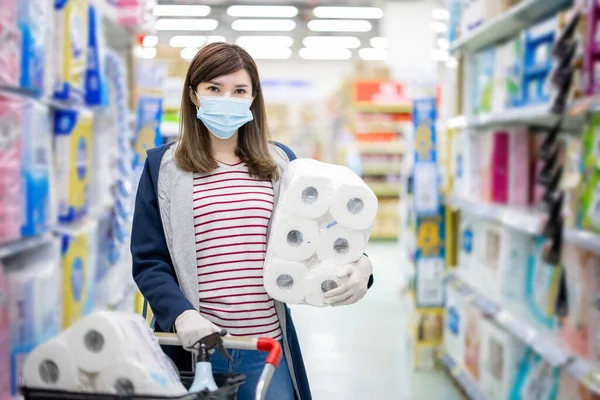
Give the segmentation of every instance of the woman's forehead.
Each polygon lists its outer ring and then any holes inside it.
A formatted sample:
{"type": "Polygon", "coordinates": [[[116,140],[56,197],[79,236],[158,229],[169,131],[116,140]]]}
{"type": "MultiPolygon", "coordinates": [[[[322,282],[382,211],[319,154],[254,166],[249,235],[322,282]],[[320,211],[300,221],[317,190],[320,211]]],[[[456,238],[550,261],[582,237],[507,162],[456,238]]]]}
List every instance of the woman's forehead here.
{"type": "Polygon", "coordinates": [[[209,82],[219,83],[223,85],[229,85],[231,84],[235,85],[242,84],[251,85],[252,81],[250,76],[244,68],[233,73],[219,76],[210,80],[209,82]]]}

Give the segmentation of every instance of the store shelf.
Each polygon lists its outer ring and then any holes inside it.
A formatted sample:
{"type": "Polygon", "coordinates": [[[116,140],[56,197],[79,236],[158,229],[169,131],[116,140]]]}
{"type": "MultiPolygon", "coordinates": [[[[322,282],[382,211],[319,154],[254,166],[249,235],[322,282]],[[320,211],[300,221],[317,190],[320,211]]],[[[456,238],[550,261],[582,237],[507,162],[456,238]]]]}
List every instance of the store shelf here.
{"type": "Polygon", "coordinates": [[[449,373],[461,387],[470,400],[487,400],[487,398],[480,390],[478,386],[469,375],[451,356],[444,352],[442,352],[440,360],[449,373]]]}
{"type": "Polygon", "coordinates": [[[368,185],[377,197],[400,197],[401,187],[389,184],[384,184],[372,183],[368,185]]]}
{"type": "Polygon", "coordinates": [[[375,167],[363,166],[361,170],[361,175],[366,176],[375,176],[396,175],[400,175],[402,170],[400,166],[395,168],[391,167],[375,167]]]}
{"type": "Polygon", "coordinates": [[[412,105],[392,104],[360,103],[353,103],[352,107],[355,111],[362,112],[387,113],[400,113],[404,114],[412,112],[412,105]]]}
{"type": "Polygon", "coordinates": [[[0,244],[0,259],[37,247],[51,240],[52,236],[49,232],[41,235],[20,239],[19,240],[3,244],[0,244]]]}
{"type": "Polygon", "coordinates": [[[390,240],[398,240],[398,238],[399,238],[397,234],[390,235],[380,234],[374,234],[370,236],[370,240],[383,240],[381,241],[390,240]]]}
{"type": "Polygon", "coordinates": [[[465,35],[465,37],[458,40],[451,45],[451,51],[456,52],[474,52],[509,38],[516,36],[524,29],[543,19],[555,13],[572,5],[574,0],[526,0],[513,7],[503,14],[484,24],[465,35]]]}
{"type": "Polygon", "coordinates": [[[492,204],[486,203],[478,199],[468,199],[459,197],[454,195],[448,198],[448,203],[452,208],[460,210],[482,218],[493,220],[511,228],[534,235],[541,234],[543,228],[544,220],[543,214],[533,210],[492,204]]]}
{"type": "Polygon", "coordinates": [[[563,235],[566,242],[570,243],[582,248],[595,252],[600,253],[600,235],[596,234],[592,232],[588,231],[573,229],[565,229],[563,235]]]}
{"type": "Polygon", "coordinates": [[[405,143],[401,141],[392,141],[388,142],[379,142],[371,143],[365,142],[359,143],[359,149],[362,154],[373,154],[396,155],[400,155],[404,154],[406,147],[405,143]]]}
{"type": "Polygon", "coordinates": [[[463,272],[459,269],[449,273],[446,279],[448,284],[453,286],[458,292],[462,293],[471,304],[479,309],[487,317],[494,321],[507,332],[517,338],[537,352],[543,359],[555,367],[564,366],[573,359],[573,355],[552,333],[547,331],[543,328],[535,326],[517,315],[505,306],[502,306],[482,293],[480,293],[469,283],[467,278],[463,272]]]}

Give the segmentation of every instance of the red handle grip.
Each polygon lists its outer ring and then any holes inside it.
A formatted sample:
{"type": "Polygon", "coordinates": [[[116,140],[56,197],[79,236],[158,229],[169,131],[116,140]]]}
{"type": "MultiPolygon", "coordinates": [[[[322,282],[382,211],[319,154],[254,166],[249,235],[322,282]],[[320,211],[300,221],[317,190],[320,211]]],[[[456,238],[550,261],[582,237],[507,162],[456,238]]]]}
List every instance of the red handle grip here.
{"type": "Polygon", "coordinates": [[[257,349],[260,351],[267,352],[269,353],[267,357],[265,362],[272,365],[276,368],[278,367],[281,361],[282,357],[282,350],[281,346],[278,341],[273,339],[263,338],[257,338],[257,349]]]}

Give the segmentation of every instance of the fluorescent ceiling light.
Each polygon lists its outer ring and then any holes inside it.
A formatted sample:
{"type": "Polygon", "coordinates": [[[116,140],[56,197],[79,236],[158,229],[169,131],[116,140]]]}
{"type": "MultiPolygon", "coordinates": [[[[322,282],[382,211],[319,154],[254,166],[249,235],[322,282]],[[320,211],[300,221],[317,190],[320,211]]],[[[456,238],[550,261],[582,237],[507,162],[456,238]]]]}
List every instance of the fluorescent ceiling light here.
{"type": "Polygon", "coordinates": [[[235,20],[232,24],[232,29],[238,31],[291,31],[295,29],[296,24],[293,20],[283,19],[275,19],[271,20],[267,19],[247,19],[245,20],[235,20]]]}
{"type": "Polygon", "coordinates": [[[136,47],[134,51],[134,54],[138,57],[146,59],[152,59],[156,57],[157,53],[157,49],[154,47],[150,47],[146,48],[142,47],[136,47]]]}
{"type": "Polygon", "coordinates": [[[371,30],[372,26],[370,22],[363,20],[312,20],[307,23],[308,28],[312,31],[325,32],[367,32],[371,30]]]}
{"type": "Polygon", "coordinates": [[[249,47],[273,47],[284,48],[292,46],[294,41],[292,37],[288,36],[241,36],[236,39],[236,44],[244,48],[249,47]]]}
{"type": "Polygon", "coordinates": [[[430,26],[433,31],[437,33],[443,33],[447,32],[448,28],[446,23],[438,21],[433,21],[435,22],[431,22],[430,26]]]}
{"type": "Polygon", "coordinates": [[[374,48],[382,49],[386,49],[389,47],[387,39],[383,37],[374,37],[370,39],[370,45],[374,48]]]}
{"type": "Polygon", "coordinates": [[[234,17],[269,17],[288,18],[295,17],[298,13],[298,9],[293,6],[247,6],[238,5],[234,6],[230,6],[227,10],[227,14],[234,17]]]}
{"type": "Polygon", "coordinates": [[[289,59],[292,55],[292,49],[285,47],[273,47],[269,48],[265,47],[252,47],[247,49],[248,53],[255,59],[265,59],[278,60],[289,59]]]}
{"type": "Polygon", "coordinates": [[[201,47],[206,44],[206,36],[173,36],[169,42],[169,46],[179,48],[192,47],[201,47]]]}
{"type": "Polygon", "coordinates": [[[433,19],[440,20],[449,20],[450,16],[449,10],[441,8],[439,8],[437,9],[432,10],[432,15],[433,19]]]}
{"type": "Polygon", "coordinates": [[[209,44],[222,42],[226,42],[226,38],[223,36],[208,36],[206,40],[206,44],[209,44]]]}
{"type": "Polygon", "coordinates": [[[302,59],[309,60],[347,60],[352,57],[352,53],[349,49],[341,48],[312,48],[307,47],[300,49],[299,54],[302,59]]]}
{"type": "Polygon", "coordinates": [[[151,36],[146,36],[143,38],[142,45],[144,47],[156,47],[159,41],[157,36],[155,36],[149,35],[151,36]]]}
{"type": "Polygon", "coordinates": [[[368,48],[364,48],[359,50],[359,55],[361,59],[370,61],[381,60],[386,60],[388,56],[388,53],[386,49],[368,48]]]}
{"type": "Polygon", "coordinates": [[[449,56],[449,54],[447,50],[435,49],[431,51],[431,58],[435,60],[436,61],[442,62],[448,60],[449,56]]]}
{"type": "Polygon", "coordinates": [[[186,47],[181,50],[180,54],[181,58],[188,61],[193,59],[196,55],[198,51],[198,48],[194,47],[186,47]]]}
{"type": "Polygon", "coordinates": [[[164,17],[165,16],[193,17],[203,17],[209,15],[211,10],[210,6],[202,5],[156,5],[154,12],[154,16],[164,17]]]}
{"type": "Polygon", "coordinates": [[[313,10],[313,14],[318,18],[352,19],[381,19],[384,15],[383,10],[376,7],[317,7],[313,10]]]}
{"type": "Polygon", "coordinates": [[[444,50],[448,50],[450,46],[449,41],[447,38],[440,38],[437,40],[438,46],[438,47],[444,50]]]}
{"type": "Polygon", "coordinates": [[[156,30],[185,31],[210,31],[215,30],[218,26],[218,21],[214,19],[160,19],[156,21],[155,26],[156,30]]]}
{"type": "Polygon", "coordinates": [[[309,36],[304,38],[302,42],[305,47],[325,47],[329,48],[331,47],[352,49],[360,47],[361,43],[360,39],[356,37],[346,36],[309,36]]]}

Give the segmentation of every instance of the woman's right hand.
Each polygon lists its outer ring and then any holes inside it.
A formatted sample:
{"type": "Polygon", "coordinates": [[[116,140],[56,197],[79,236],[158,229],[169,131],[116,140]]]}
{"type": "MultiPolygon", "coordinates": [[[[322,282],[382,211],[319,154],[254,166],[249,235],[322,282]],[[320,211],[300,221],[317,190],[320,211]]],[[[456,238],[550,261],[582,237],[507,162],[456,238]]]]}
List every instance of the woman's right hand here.
{"type": "Polygon", "coordinates": [[[205,318],[201,316],[199,312],[195,310],[186,310],[178,316],[175,322],[175,329],[182,345],[187,351],[198,351],[193,347],[197,345],[198,341],[212,334],[221,332],[221,329],[205,318]]]}

